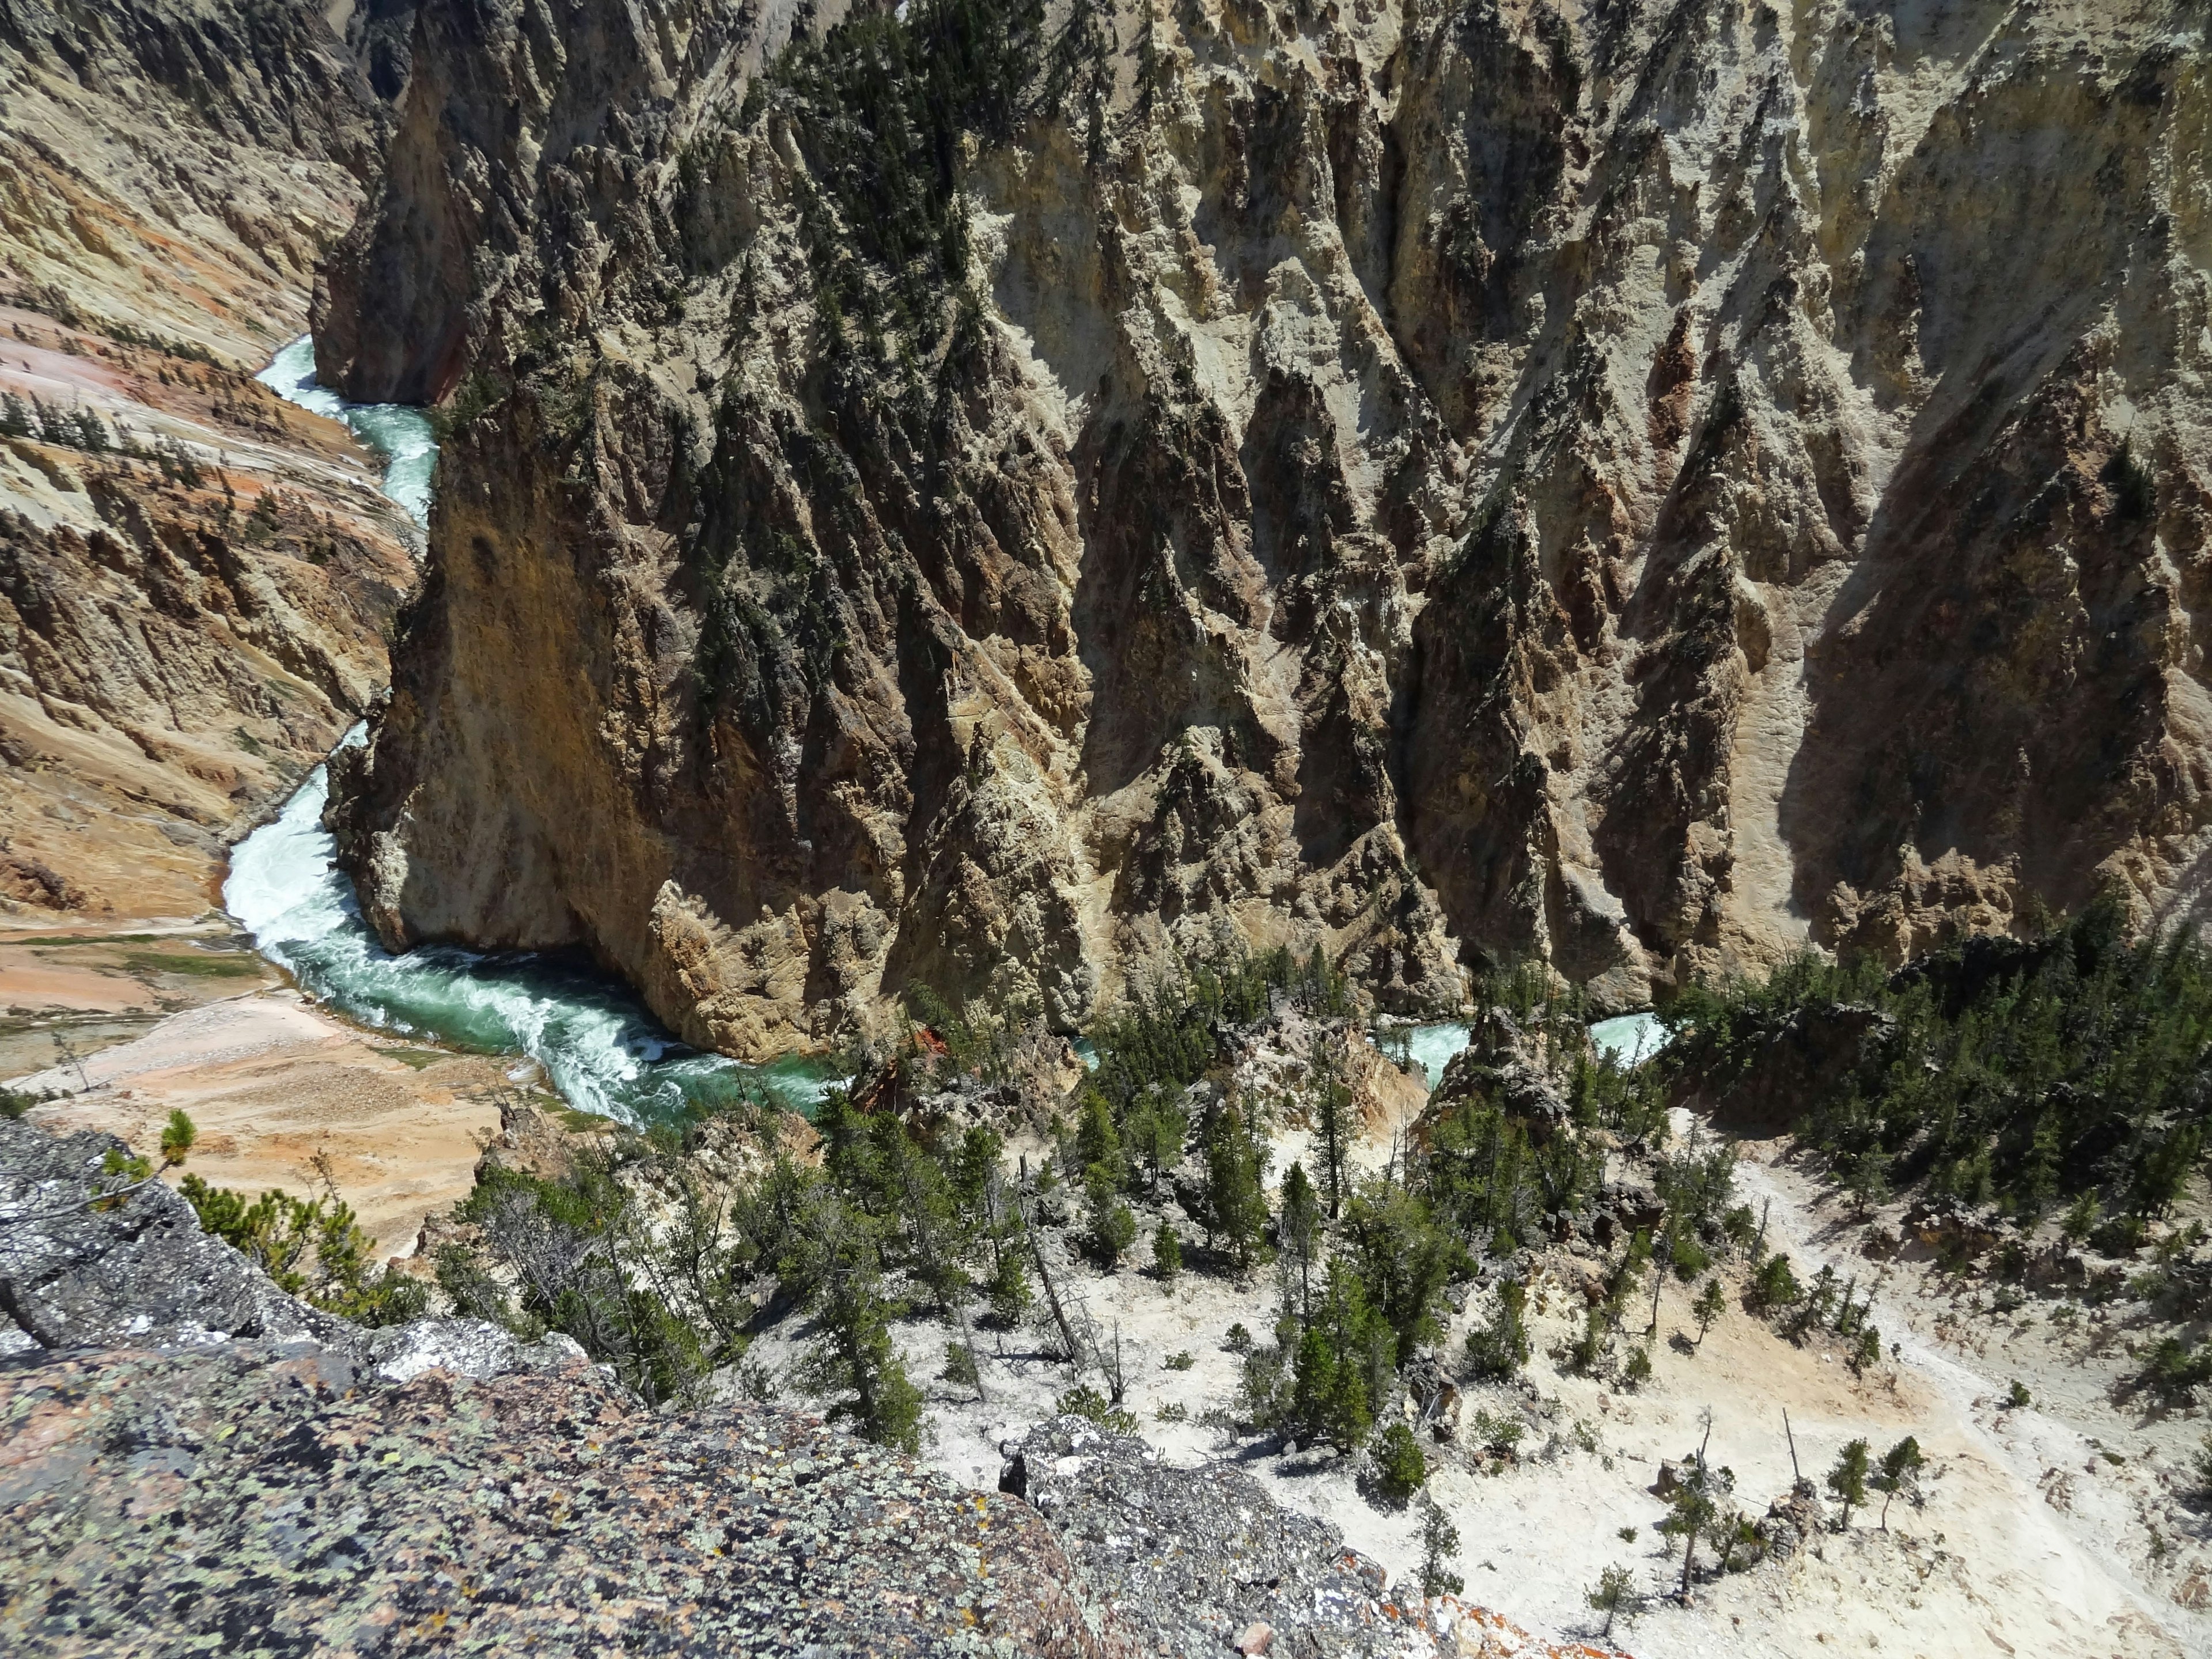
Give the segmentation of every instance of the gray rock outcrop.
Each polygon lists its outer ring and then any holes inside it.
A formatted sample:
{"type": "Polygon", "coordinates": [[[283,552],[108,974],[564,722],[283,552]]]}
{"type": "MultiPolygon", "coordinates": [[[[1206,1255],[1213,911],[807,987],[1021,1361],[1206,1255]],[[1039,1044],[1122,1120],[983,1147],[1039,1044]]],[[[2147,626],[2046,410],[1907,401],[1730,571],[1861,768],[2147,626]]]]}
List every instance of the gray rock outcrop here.
{"type": "Polygon", "coordinates": [[[68,1654],[352,1653],[1031,1655],[1064,1659],[1136,1659],[1142,1650],[1092,1632],[1052,1535],[1024,1504],[969,1492],[799,1413],[738,1406],[666,1418],[637,1409],[589,1369],[478,1382],[439,1375],[380,1386],[337,1351],[237,1342],[196,1351],[115,1351],[0,1368],[0,1553],[13,1582],[0,1617],[0,1650],[25,1659],[68,1654]]]}
{"type": "Polygon", "coordinates": [[[1115,1623],[1146,1653],[1200,1659],[1235,1650],[1240,1638],[1257,1626],[1270,1632],[1267,1652],[1303,1659],[1331,1656],[1380,1656],[1431,1650],[1416,1607],[1384,1609],[1386,1577],[1379,1565],[1349,1549],[1330,1523],[1283,1508],[1251,1475],[1224,1463],[1190,1470],[1168,1462],[1140,1439],[1112,1432],[1082,1417],[1065,1416],[1035,1427],[1011,1452],[1000,1488],[1018,1491],[1054,1527],[1070,1560],[1115,1623]]]}
{"type": "Polygon", "coordinates": [[[25,1121],[0,1119],[0,1311],[40,1350],[70,1351],[125,1346],[195,1346],[240,1336],[276,1342],[307,1340],[350,1346],[357,1338],[353,1327],[285,1293],[229,1245],[204,1234],[189,1202],[156,1178],[106,1204],[94,1204],[93,1194],[125,1184],[100,1172],[106,1154],[128,1150],[114,1137],[88,1130],[61,1138],[25,1121]]]}

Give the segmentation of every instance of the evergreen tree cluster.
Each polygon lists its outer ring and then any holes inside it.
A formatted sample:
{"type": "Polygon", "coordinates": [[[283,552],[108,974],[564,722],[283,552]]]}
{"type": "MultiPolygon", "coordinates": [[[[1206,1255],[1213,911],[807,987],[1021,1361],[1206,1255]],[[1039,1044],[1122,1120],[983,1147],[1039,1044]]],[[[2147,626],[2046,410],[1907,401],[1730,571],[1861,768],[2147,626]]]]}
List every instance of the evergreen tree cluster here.
{"type": "Polygon", "coordinates": [[[1781,965],[1765,981],[1688,989],[1662,1013],[1674,1036],[1662,1064],[1723,1092],[1753,1073],[1791,1023],[1858,1007],[1883,1016],[1856,1059],[1816,1089],[1796,1132],[1828,1156],[1843,1180],[1869,1202],[1911,1188],[1990,1205],[2028,1224],[2063,1202],[2105,1206],[2136,1222],[2165,1215],[2204,1158],[2207,1112],[2212,1109],[2212,956],[2189,930],[2130,941],[2118,903],[2108,897],[2030,939],[1974,938],[1891,974],[1870,957],[1832,963],[1808,955],[1781,965]]]}
{"type": "Polygon", "coordinates": [[[113,447],[106,425],[90,409],[49,406],[35,396],[27,401],[12,392],[0,393],[0,436],[26,439],[94,454],[107,453],[113,447]]]}
{"type": "Polygon", "coordinates": [[[802,196],[805,234],[825,332],[841,342],[846,316],[854,316],[867,336],[938,337],[943,293],[968,276],[968,227],[957,183],[965,143],[1005,144],[1036,119],[1081,118],[1091,161],[1102,155],[1115,46],[1111,11],[1097,0],[1075,0],[1057,29],[1048,28],[1042,0],[916,0],[910,7],[854,13],[816,43],[797,36],[765,76],[752,82],[737,118],[748,128],[767,110],[786,121],[809,166],[802,196]]]}
{"type": "MultiPolygon", "coordinates": [[[[283,1290],[328,1311],[372,1327],[404,1323],[427,1310],[428,1291],[421,1283],[387,1267],[381,1273],[372,1273],[373,1241],[359,1225],[354,1212],[331,1191],[307,1200],[272,1188],[254,1200],[232,1189],[214,1187],[195,1174],[187,1174],[180,1184],[180,1194],[192,1205],[204,1231],[240,1249],[283,1290]]],[[[179,1164],[191,1142],[173,1116],[163,1139],[164,1162],[179,1164]]]]}

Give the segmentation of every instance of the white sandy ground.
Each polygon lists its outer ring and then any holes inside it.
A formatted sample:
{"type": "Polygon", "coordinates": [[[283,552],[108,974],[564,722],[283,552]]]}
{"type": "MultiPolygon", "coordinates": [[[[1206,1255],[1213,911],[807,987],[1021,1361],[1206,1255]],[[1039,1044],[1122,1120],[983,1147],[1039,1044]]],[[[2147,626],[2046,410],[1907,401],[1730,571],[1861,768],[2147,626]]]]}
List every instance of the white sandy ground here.
{"type": "MultiPolygon", "coordinates": [[[[1650,1382],[1635,1395],[1560,1373],[1544,1352],[1578,1327],[1584,1298],[1561,1257],[1535,1283],[1532,1332],[1539,1350],[1522,1389],[1471,1389],[1462,1417],[1520,1409],[1530,1424],[1516,1465],[1480,1474],[1460,1449],[1433,1448],[1431,1489],[1459,1527],[1467,1597],[1539,1632],[1588,1637],[1597,1626],[1583,1598],[1607,1565],[1627,1564],[1646,1593],[1672,1588],[1680,1557],[1650,1530],[1665,1511],[1650,1488],[1661,1460],[1693,1450],[1710,1409],[1714,1459],[1735,1470],[1738,1501],[1758,1514],[1792,1479],[1785,1408],[1805,1473],[1819,1478],[1846,1440],[1863,1435],[1879,1450],[1911,1432],[1929,1459],[1924,1508],[1895,1505],[1887,1534],[1866,1511],[1795,1559],[1698,1587],[1690,1607],[1654,1603],[1614,1630],[1616,1643],[1648,1656],[1898,1655],[1902,1659],[2212,1655],[2206,1525],[2177,1502],[2180,1469],[2205,1426],[2192,1420],[2144,1426],[2104,1400],[2127,1358],[2118,1347],[2090,1358],[2039,1324],[1999,1351],[1980,1355],[1930,1334],[1949,1310],[1941,1282],[1912,1267],[1893,1269],[1875,1315],[1899,1357],[1855,1378],[1833,1345],[1796,1347],[1734,1304],[1696,1352],[1687,1351],[1689,1287],[1667,1282],[1650,1382]],[[2015,1375],[2048,1407],[2008,1412],[1998,1402],[2015,1375]],[[2156,1525],[2167,1553],[2152,1560],[2148,1528],[2156,1525]]],[[[1130,1266],[1110,1277],[1084,1270],[1071,1281],[1103,1332],[1119,1327],[1130,1378],[1127,1400],[1146,1437],[1176,1460],[1237,1459],[1288,1504],[1334,1520],[1352,1543],[1401,1576],[1419,1559],[1413,1516],[1370,1506],[1333,1455],[1279,1455],[1266,1441],[1237,1441],[1198,1419],[1234,1397],[1240,1361],[1222,1346],[1232,1322],[1264,1334],[1276,1294],[1270,1271],[1242,1286],[1189,1274],[1170,1291],[1130,1266]],[[1188,1421],[1160,1422],[1159,1410],[1181,1406],[1188,1421]],[[1190,1369],[1168,1370],[1169,1356],[1188,1352],[1190,1369]]],[[[941,1381],[946,1330],[917,1319],[899,1331],[911,1376],[929,1386],[933,1461],[954,1478],[988,1488],[1000,1468],[1000,1443],[1048,1413],[1071,1373],[1045,1356],[1040,1333],[977,1334],[986,1399],[981,1404],[941,1381]]],[[[1866,1288],[1877,1269],[1847,1253],[1862,1233],[1823,1214],[1814,1183],[1796,1171],[1749,1161],[1739,1174],[1739,1192],[1758,1206],[1772,1199],[1769,1237],[1808,1278],[1826,1258],[1866,1288]]],[[[805,1331],[793,1321],[763,1336],[752,1356],[781,1376],[805,1331]]],[[[1480,1291],[1451,1322],[1450,1348],[1491,1304],[1480,1291]]],[[[1370,1143],[1363,1161],[1379,1165],[1388,1148],[1370,1143]]],[[[1293,1150],[1279,1143],[1277,1175],[1293,1150]]]]}

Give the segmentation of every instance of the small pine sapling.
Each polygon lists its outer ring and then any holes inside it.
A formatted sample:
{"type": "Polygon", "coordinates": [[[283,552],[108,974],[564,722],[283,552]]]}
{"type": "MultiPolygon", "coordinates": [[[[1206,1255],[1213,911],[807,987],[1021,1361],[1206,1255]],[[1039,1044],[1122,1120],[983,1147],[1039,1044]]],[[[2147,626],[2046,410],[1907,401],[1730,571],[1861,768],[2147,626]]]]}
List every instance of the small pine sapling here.
{"type": "Polygon", "coordinates": [[[1843,1507],[1837,1529],[1847,1531],[1852,1508],[1866,1504],[1871,1458],[1867,1440],[1856,1437],[1846,1444],[1826,1476],[1827,1487],[1840,1501],[1843,1507]]]}
{"type": "Polygon", "coordinates": [[[1795,1276],[1787,1256],[1778,1253],[1765,1261],[1754,1273],[1752,1288],[1753,1300],[1761,1310],[1777,1310],[1789,1307],[1802,1300],[1804,1293],[1795,1276]]]}
{"type": "Polygon", "coordinates": [[[1182,1269],[1182,1254],[1181,1242],[1172,1224],[1163,1223],[1155,1233],[1153,1247],[1153,1263],[1156,1274],[1164,1286],[1171,1286],[1182,1269]]]}
{"type": "Polygon", "coordinates": [[[1464,1589],[1463,1579],[1449,1567],[1460,1547],[1460,1534],[1431,1494],[1424,1492],[1420,1498],[1422,1553],[1420,1579],[1424,1598],[1461,1594],[1464,1589]]]}
{"type": "Polygon", "coordinates": [[[1855,1375],[1862,1376],[1869,1367],[1880,1363],[1882,1349],[1882,1340],[1878,1328],[1867,1324],[1861,1328],[1856,1339],[1849,1362],[1855,1375]]]}
{"type": "Polygon", "coordinates": [[[1725,1310],[1725,1294],[1717,1273],[1706,1281],[1693,1303],[1692,1311],[1698,1326],[1698,1336],[1694,1346],[1700,1347],[1711,1327],[1725,1310]]]}
{"type": "Polygon", "coordinates": [[[943,1380],[965,1389],[980,1390],[980,1374],[975,1358],[964,1343],[954,1340],[945,1344],[945,1363],[941,1374],[943,1380]]]}
{"type": "Polygon", "coordinates": [[[1604,1622],[1600,1633],[1601,1640],[1608,1640],[1616,1616],[1632,1608],[1635,1598],[1632,1576],[1626,1567],[1614,1565],[1603,1569],[1597,1584],[1586,1595],[1587,1603],[1594,1610],[1604,1615],[1604,1622]]]}
{"type": "Polygon", "coordinates": [[[163,1169],[182,1166],[197,1140],[197,1128],[189,1115],[180,1109],[172,1111],[161,1135],[160,1147],[163,1169]]]}
{"type": "Polygon", "coordinates": [[[1032,1292],[1020,1254],[1010,1249],[1001,1255],[988,1289],[989,1314],[992,1322],[1003,1329],[1012,1330],[1020,1325],[1031,1306],[1032,1292]]]}
{"type": "Polygon", "coordinates": [[[1623,1367],[1622,1385],[1631,1391],[1638,1390],[1650,1379],[1654,1372],[1649,1346],[1640,1346],[1632,1350],[1623,1367]]]}
{"type": "Polygon", "coordinates": [[[1884,1496],[1881,1521],[1881,1530],[1887,1531],[1887,1519],[1890,1504],[1899,1493],[1907,1494],[1909,1502],[1918,1503],[1917,1475],[1926,1462],[1915,1437],[1909,1435],[1889,1449],[1883,1455],[1869,1484],[1884,1496]]]}
{"type": "Polygon", "coordinates": [[[1393,1422],[1381,1432],[1373,1444],[1378,1490],[1390,1501],[1402,1505],[1419,1490],[1427,1479],[1426,1462],[1417,1438],[1407,1425],[1401,1420],[1393,1422]]]}
{"type": "Polygon", "coordinates": [[[1516,1375],[1529,1357],[1531,1349],[1525,1325],[1526,1288],[1517,1281],[1509,1279],[1500,1286],[1498,1305],[1489,1322],[1470,1331],[1464,1346],[1469,1367],[1478,1377],[1504,1382],[1516,1375]]]}

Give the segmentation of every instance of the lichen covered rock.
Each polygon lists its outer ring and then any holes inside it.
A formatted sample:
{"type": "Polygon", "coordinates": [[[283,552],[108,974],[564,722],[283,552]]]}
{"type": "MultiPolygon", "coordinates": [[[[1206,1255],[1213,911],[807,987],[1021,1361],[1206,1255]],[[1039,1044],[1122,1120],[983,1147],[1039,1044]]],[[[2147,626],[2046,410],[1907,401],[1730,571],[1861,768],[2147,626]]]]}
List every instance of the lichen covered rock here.
{"type": "Polygon", "coordinates": [[[664,1418],[635,1408],[589,1369],[475,1383],[434,1373],[399,1387],[378,1386],[332,1351],[237,1343],[198,1352],[119,1351],[0,1370],[0,1548],[14,1583],[0,1623],[0,1645],[11,1654],[244,1652],[837,1653],[1134,1655],[1090,1631],[1051,1536],[1022,1504],[969,1492],[805,1416],[764,1407],[729,1407],[664,1418]]]}

